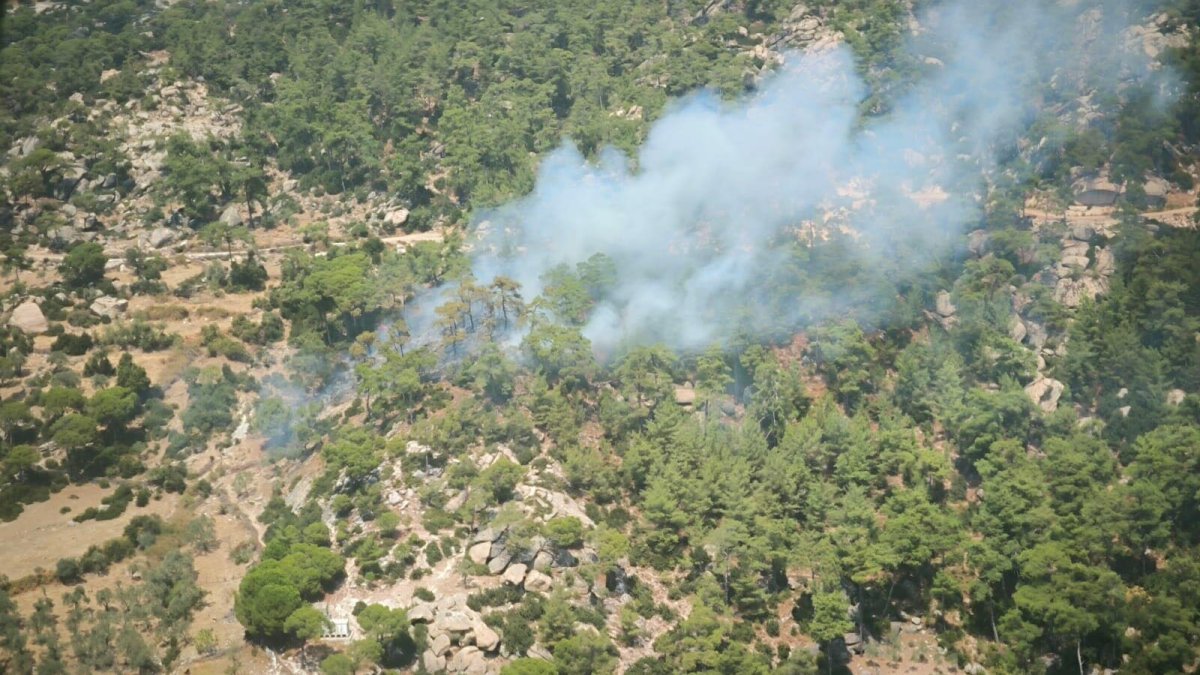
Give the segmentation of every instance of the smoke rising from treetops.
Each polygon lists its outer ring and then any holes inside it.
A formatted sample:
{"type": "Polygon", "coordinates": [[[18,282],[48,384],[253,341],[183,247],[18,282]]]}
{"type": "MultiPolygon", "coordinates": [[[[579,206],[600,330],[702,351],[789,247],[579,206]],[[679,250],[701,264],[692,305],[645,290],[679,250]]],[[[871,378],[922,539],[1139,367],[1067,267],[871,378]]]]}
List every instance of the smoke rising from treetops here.
{"type": "Polygon", "coordinates": [[[886,269],[889,277],[915,273],[957,244],[957,235],[980,220],[988,182],[1002,156],[1016,152],[1018,139],[1041,111],[1080,119],[1080,95],[1117,93],[1135,84],[1166,92],[1171,80],[1135,47],[1127,49],[1124,31],[1137,20],[1128,3],[976,0],[942,5],[924,13],[906,47],[918,76],[884,115],[861,113],[869,92],[848,49],[788,54],[784,65],[746,98],[731,105],[706,92],[678,101],[655,123],[635,160],[609,148],[591,163],[569,142],[544,159],[532,194],[480,216],[472,251],[474,276],[484,283],[501,274],[521,282],[526,299],[540,294],[543,274],[558,264],[576,264],[599,252],[615,261],[618,277],[615,289],[597,306],[583,332],[599,350],[622,343],[660,341],[678,349],[694,349],[738,331],[756,332],[836,316],[872,300],[873,290],[858,288],[776,301],[798,261],[794,248],[842,230],[857,243],[844,249],[848,264],[886,269]]]}

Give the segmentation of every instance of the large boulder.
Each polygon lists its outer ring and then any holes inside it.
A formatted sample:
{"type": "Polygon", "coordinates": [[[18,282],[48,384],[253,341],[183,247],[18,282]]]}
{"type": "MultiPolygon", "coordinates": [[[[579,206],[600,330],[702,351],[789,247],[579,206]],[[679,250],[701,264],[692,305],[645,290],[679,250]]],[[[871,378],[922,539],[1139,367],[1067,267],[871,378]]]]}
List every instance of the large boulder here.
{"type": "Polygon", "coordinates": [[[1087,276],[1078,279],[1066,278],[1060,278],[1055,286],[1054,299],[1065,307],[1072,308],[1078,307],[1085,299],[1093,299],[1106,290],[1107,286],[1106,281],[1087,276]]]}
{"type": "Polygon", "coordinates": [[[40,144],[40,139],[35,136],[29,136],[20,140],[10,149],[8,153],[10,157],[17,157],[22,158],[27,156],[37,149],[40,144]]]}
{"type": "Polygon", "coordinates": [[[429,446],[423,445],[416,441],[411,440],[406,443],[405,450],[406,454],[411,455],[419,455],[431,453],[433,451],[429,446]]]}
{"type": "Polygon", "coordinates": [[[951,300],[951,296],[949,292],[945,291],[940,291],[936,297],[935,307],[938,314],[943,317],[952,317],[957,311],[951,300]]]}
{"type": "Polygon", "coordinates": [[[411,623],[429,623],[433,621],[435,614],[435,610],[432,604],[426,603],[421,603],[414,606],[407,611],[407,617],[411,623]]]}
{"type": "Polygon", "coordinates": [[[1080,179],[1074,186],[1076,203],[1088,207],[1105,207],[1112,206],[1122,194],[1124,187],[1112,182],[1107,176],[1102,175],[1080,179]]]}
{"type": "Polygon", "coordinates": [[[91,311],[99,316],[106,317],[111,319],[116,318],[125,311],[128,306],[128,300],[121,298],[116,298],[109,296],[101,296],[94,301],[90,306],[91,311]]]}
{"type": "Polygon", "coordinates": [[[512,555],[507,550],[503,549],[497,551],[494,545],[491,551],[494,557],[488,562],[488,569],[490,574],[495,575],[501,574],[508,566],[512,559],[512,555]]]}
{"type": "Polygon", "coordinates": [[[528,591],[542,593],[547,593],[551,591],[553,587],[553,581],[551,577],[535,569],[529,571],[524,581],[524,588],[528,591]]]}
{"type": "Polygon", "coordinates": [[[384,218],[384,222],[391,226],[396,227],[403,225],[408,219],[410,215],[408,209],[400,208],[387,213],[384,218]]]}
{"type": "Polygon", "coordinates": [[[492,546],[491,541],[482,541],[471,546],[468,550],[468,556],[471,561],[477,565],[486,565],[491,552],[492,546]]]}
{"type": "Polygon", "coordinates": [[[985,230],[975,230],[968,234],[968,249],[974,256],[982,256],[986,251],[990,236],[985,230]]]}
{"type": "Polygon", "coordinates": [[[461,649],[447,662],[447,671],[458,673],[466,673],[472,675],[482,675],[488,671],[488,664],[484,653],[476,647],[469,646],[461,649]]]}
{"type": "Polygon", "coordinates": [[[27,334],[38,334],[46,332],[49,327],[48,322],[39,305],[29,300],[15,308],[9,320],[9,325],[18,329],[27,334]]]}
{"type": "Polygon", "coordinates": [[[1109,276],[1113,274],[1115,270],[1115,257],[1113,251],[1108,247],[1098,247],[1095,252],[1095,269],[1097,273],[1102,276],[1109,276]]]}
{"type": "MultiPolygon", "coordinates": [[[[430,643],[429,651],[438,656],[444,656],[449,650],[451,646],[451,641],[449,637],[443,633],[433,638],[430,643]]],[[[431,672],[437,672],[432,670],[431,670],[431,672]]]]}
{"type": "Polygon", "coordinates": [[[1039,377],[1024,388],[1027,395],[1047,413],[1052,413],[1056,411],[1059,400],[1065,388],[1064,384],[1054,379],[1045,377],[1039,377]]]}
{"type": "Polygon", "coordinates": [[[862,638],[858,633],[853,632],[843,634],[843,641],[847,649],[857,654],[862,654],[865,650],[862,638]]]}
{"type": "Polygon", "coordinates": [[[430,650],[426,650],[422,657],[422,663],[426,672],[433,673],[444,672],[446,665],[446,659],[430,650]]]}
{"type": "Polygon", "coordinates": [[[52,228],[47,234],[48,238],[52,240],[56,245],[64,246],[77,241],[81,238],[81,233],[76,227],[69,225],[62,225],[52,228]]]}
{"type": "Polygon", "coordinates": [[[239,227],[243,222],[239,207],[236,203],[231,203],[223,210],[219,218],[220,222],[230,227],[239,227]]]}
{"type": "Polygon", "coordinates": [[[151,248],[161,248],[169,245],[177,240],[177,235],[174,230],[164,227],[157,227],[152,230],[147,237],[147,242],[151,248]]]}
{"type": "Polygon", "coordinates": [[[500,533],[495,532],[492,528],[488,527],[480,530],[476,533],[472,539],[472,543],[488,542],[489,543],[496,541],[498,538],[500,533]]]}
{"type": "Polygon", "coordinates": [[[510,565],[502,577],[505,583],[518,586],[524,581],[527,570],[527,565],[520,563],[510,565]]]}
{"type": "Polygon", "coordinates": [[[481,621],[477,621],[473,629],[474,644],[480,649],[486,652],[494,652],[500,647],[500,637],[496,632],[481,621]]]}
{"type": "Polygon", "coordinates": [[[451,611],[442,613],[439,616],[436,624],[442,633],[466,633],[472,630],[473,626],[472,618],[461,612],[451,611]]]}
{"type": "Polygon", "coordinates": [[[1010,325],[1009,330],[1010,338],[1019,343],[1023,341],[1027,334],[1027,329],[1025,325],[1019,317],[1014,317],[1010,325]]]}

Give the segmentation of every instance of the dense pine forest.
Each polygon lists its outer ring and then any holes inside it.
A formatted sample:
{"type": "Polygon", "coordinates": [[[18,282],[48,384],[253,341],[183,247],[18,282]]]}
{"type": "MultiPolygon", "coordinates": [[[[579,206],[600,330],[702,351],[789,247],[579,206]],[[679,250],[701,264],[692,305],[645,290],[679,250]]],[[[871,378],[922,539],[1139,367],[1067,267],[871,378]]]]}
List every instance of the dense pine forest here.
{"type": "Polygon", "coordinates": [[[1200,164],[1200,3],[1195,0],[964,1],[944,0],[466,0],[8,0],[0,34],[0,672],[667,674],[680,673],[1192,673],[1200,666],[1200,164]]]}

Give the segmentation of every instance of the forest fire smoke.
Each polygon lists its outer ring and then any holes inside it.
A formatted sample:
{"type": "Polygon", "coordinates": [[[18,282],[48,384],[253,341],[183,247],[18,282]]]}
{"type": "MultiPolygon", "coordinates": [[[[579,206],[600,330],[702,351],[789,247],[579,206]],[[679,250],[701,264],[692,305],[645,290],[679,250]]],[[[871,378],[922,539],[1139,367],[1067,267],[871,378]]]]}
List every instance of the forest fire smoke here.
{"type": "Polygon", "coordinates": [[[922,16],[904,51],[919,72],[905,92],[889,96],[890,110],[877,116],[861,114],[870,92],[852,55],[844,47],[818,54],[792,53],[778,72],[744,100],[729,105],[711,93],[699,93],[675,103],[654,125],[635,159],[608,148],[589,163],[570,142],[544,159],[532,194],[479,217],[492,223],[473,245],[473,270],[481,284],[500,274],[520,281],[526,299],[539,295],[546,271],[603,252],[616,263],[617,283],[595,309],[583,331],[598,350],[629,342],[663,342],[679,349],[694,349],[737,331],[753,333],[827,317],[871,304],[865,288],[813,297],[780,297],[797,262],[790,250],[796,226],[840,208],[856,235],[851,264],[886,268],[890,277],[915,273],[951,248],[965,225],[978,222],[997,158],[1015,151],[1016,139],[1051,104],[1068,115],[1073,102],[1086,93],[1118,93],[1128,86],[1147,87],[1162,97],[1173,79],[1139,53],[1121,51],[1120,34],[1137,19],[1126,2],[1060,3],[987,0],[943,5],[922,16]],[[869,199],[837,196],[850,183],[867,187],[869,199]],[[679,246],[702,236],[708,245],[679,246]]]}

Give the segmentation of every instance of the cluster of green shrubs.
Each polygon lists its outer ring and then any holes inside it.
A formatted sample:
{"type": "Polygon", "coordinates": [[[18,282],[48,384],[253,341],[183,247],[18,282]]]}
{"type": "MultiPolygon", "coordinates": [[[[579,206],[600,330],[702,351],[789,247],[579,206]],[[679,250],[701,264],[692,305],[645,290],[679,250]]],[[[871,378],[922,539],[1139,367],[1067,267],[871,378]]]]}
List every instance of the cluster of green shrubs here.
{"type": "MultiPolygon", "coordinates": [[[[135,499],[135,493],[131,485],[123,484],[117,488],[113,494],[102,498],[103,508],[89,507],[72,519],[76,522],[82,522],[93,519],[102,521],[116,519],[124,513],[129,503],[135,499]]],[[[150,497],[150,491],[144,487],[136,491],[136,502],[138,507],[143,507],[148,504],[150,497]]]]}
{"type": "Polygon", "coordinates": [[[101,545],[90,546],[80,558],[67,557],[59,560],[56,566],[55,575],[60,582],[66,584],[77,583],[86,574],[104,574],[111,565],[126,559],[136,551],[153,545],[159,535],[166,531],[167,526],[159,516],[139,516],[132,519],[126,526],[121,537],[114,538],[101,545]]]}

